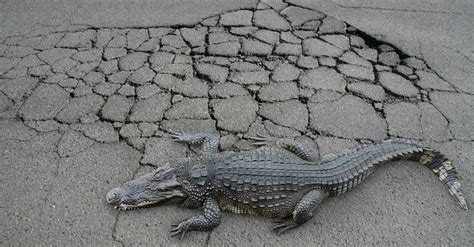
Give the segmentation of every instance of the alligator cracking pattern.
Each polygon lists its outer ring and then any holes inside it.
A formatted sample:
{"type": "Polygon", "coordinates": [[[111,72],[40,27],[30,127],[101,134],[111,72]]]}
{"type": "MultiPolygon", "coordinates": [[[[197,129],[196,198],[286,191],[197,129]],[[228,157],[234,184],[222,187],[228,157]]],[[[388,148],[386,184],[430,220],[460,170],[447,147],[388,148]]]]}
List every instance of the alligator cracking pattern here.
{"type": "Polygon", "coordinates": [[[419,58],[407,56],[393,46],[377,41],[348,24],[313,10],[290,6],[278,12],[270,9],[252,11],[241,10],[209,18],[194,27],[162,27],[143,29],[98,29],[88,28],[71,32],[60,32],[30,37],[12,37],[3,41],[0,52],[7,65],[2,70],[0,90],[3,110],[13,109],[17,117],[36,130],[56,128],[63,126],[73,128],[92,140],[103,142],[123,140],[139,150],[144,150],[145,139],[151,136],[162,136],[168,129],[194,131],[220,132],[224,135],[250,135],[259,130],[281,137],[307,135],[311,137],[320,135],[361,140],[371,140],[394,136],[440,141],[452,139],[450,131],[442,131],[433,137],[422,125],[423,118],[437,118],[438,128],[446,128],[449,121],[430,103],[429,94],[435,91],[456,91],[454,87],[440,78],[419,58]],[[414,118],[413,127],[418,133],[407,132],[399,128],[402,124],[394,118],[403,113],[406,107],[414,118]],[[344,121],[344,117],[352,117],[360,128],[349,132],[343,131],[355,125],[344,121]]]}

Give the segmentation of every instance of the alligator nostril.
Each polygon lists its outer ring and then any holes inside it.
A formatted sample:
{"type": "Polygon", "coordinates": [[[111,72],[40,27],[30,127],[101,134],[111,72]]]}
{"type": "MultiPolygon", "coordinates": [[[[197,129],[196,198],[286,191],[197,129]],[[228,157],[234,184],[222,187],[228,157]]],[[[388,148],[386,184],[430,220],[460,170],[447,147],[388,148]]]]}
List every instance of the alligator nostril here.
{"type": "Polygon", "coordinates": [[[118,204],[120,201],[121,197],[120,188],[115,188],[113,189],[107,193],[106,197],[106,201],[110,204],[118,204]]]}

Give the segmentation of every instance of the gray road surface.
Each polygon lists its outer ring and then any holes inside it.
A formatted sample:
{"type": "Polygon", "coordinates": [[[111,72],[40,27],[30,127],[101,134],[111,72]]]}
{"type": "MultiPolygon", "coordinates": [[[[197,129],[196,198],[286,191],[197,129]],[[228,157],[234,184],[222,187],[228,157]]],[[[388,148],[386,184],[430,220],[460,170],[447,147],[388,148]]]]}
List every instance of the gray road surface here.
{"type": "Polygon", "coordinates": [[[314,219],[303,226],[282,236],[276,236],[271,230],[271,220],[252,216],[225,214],[221,225],[210,233],[193,233],[182,242],[169,236],[170,225],[200,212],[173,206],[166,206],[119,213],[106,204],[104,198],[109,189],[151,170],[169,159],[197,155],[197,150],[174,142],[169,137],[168,129],[215,132],[221,135],[220,150],[244,150],[253,148],[247,138],[258,133],[281,137],[295,137],[305,142],[320,156],[383,138],[398,137],[416,139],[445,153],[459,169],[468,205],[473,208],[474,147],[473,18],[474,7],[471,1],[375,1],[320,0],[204,1],[88,1],[5,1],[0,4],[0,106],[1,198],[0,245],[8,245],[218,246],[423,245],[473,246],[473,212],[461,210],[429,169],[412,162],[394,162],[380,168],[365,183],[345,195],[327,200],[318,208],[314,219]]]}

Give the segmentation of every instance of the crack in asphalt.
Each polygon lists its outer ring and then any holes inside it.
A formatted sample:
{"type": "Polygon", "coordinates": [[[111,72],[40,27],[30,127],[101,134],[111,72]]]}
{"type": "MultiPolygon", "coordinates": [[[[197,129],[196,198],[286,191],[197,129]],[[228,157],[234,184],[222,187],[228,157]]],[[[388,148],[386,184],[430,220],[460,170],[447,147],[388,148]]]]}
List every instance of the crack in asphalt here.
{"type": "Polygon", "coordinates": [[[120,211],[117,211],[117,212],[115,216],[115,220],[112,228],[112,237],[113,241],[118,242],[121,246],[125,246],[122,240],[118,239],[117,236],[117,227],[120,215],[120,211]]]}
{"type": "MultiPolygon", "coordinates": [[[[126,246],[125,245],[122,240],[119,239],[117,235],[117,232],[118,222],[120,218],[121,212],[120,210],[117,210],[114,220],[114,225],[113,223],[112,229],[111,236],[112,234],[112,239],[117,242],[122,246],[126,246]]],[[[142,165],[138,165],[136,169],[133,172],[131,176],[131,178],[129,178],[121,182],[123,183],[130,180],[135,178],[138,173],[141,166],[142,165]]]]}
{"type": "Polygon", "coordinates": [[[430,66],[430,64],[426,61],[424,57],[425,57],[423,53],[423,45],[420,41],[420,53],[422,57],[422,58],[426,65],[428,69],[436,75],[445,82],[449,84],[457,93],[462,92],[459,88],[443,77],[443,76],[430,66]]]}
{"type": "Polygon", "coordinates": [[[452,48],[448,47],[445,47],[452,50],[462,56],[469,62],[474,65],[474,60],[470,60],[472,59],[470,58],[459,50],[456,50],[452,48]]]}
{"type": "Polygon", "coordinates": [[[204,245],[204,247],[208,247],[210,244],[212,231],[211,231],[207,233],[206,239],[204,245]]]}

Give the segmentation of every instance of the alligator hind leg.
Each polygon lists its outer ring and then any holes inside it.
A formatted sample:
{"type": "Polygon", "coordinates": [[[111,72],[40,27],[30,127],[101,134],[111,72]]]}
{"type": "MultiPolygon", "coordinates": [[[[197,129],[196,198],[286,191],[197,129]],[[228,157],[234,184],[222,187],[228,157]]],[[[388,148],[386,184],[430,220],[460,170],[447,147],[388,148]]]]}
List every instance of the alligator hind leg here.
{"type": "Polygon", "coordinates": [[[256,137],[249,137],[257,142],[252,145],[263,146],[274,146],[282,148],[291,152],[295,154],[302,159],[309,161],[316,161],[317,157],[314,154],[306,145],[301,142],[297,140],[286,138],[278,139],[270,137],[260,136],[256,137]]]}
{"type": "Polygon", "coordinates": [[[218,150],[219,143],[219,139],[216,135],[208,133],[188,133],[182,132],[182,133],[171,131],[169,131],[173,134],[172,137],[173,139],[179,142],[183,142],[194,145],[197,144],[202,144],[202,152],[206,154],[207,153],[216,153],[218,150]]]}
{"type": "Polygon", "coordinates": [[[274,221],[278,224],[272,228],[279,235],[289,230],[297,227],[303,224],[309,220],[313,217],[313,210],[320,204],[324,197],[324,191],[320,190],[313,190],[305,194],[302,199],[298,202],[293,211],[292,217],[281,219],[274,221]]]}
{"type": "Polygon", "coordinates": [[[179,224],[173,225],[174,228],[170,231],[172,232],[171,236],[179,235],[182,240],[189,231],[210,231],[219,225],[221,218],[221,214],[219,206],[215,199],[211,198],[207,198],[204,203],[203,207],[204,211],[204,214],[195,216],[183,221],[179,224]]]}

